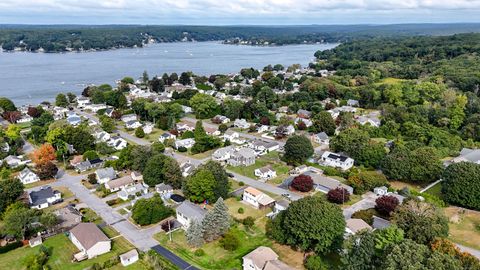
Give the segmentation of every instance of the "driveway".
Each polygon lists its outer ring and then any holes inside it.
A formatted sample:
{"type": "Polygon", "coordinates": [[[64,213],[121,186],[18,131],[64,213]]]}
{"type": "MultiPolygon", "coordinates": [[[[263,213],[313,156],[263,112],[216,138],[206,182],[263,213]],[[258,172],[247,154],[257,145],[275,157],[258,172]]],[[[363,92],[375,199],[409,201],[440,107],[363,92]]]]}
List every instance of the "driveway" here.
{"type": "Polygon", "coordinates": [[[364,198],[360,201],[343,210],[343,214],[345,218],[346,219],[347,219],[351,218],[352,214],[360,210],[363,210],[375,207],[375,201],[377,197],[374,193],[370,192],[368,192],[361,196],[364,198]]]}

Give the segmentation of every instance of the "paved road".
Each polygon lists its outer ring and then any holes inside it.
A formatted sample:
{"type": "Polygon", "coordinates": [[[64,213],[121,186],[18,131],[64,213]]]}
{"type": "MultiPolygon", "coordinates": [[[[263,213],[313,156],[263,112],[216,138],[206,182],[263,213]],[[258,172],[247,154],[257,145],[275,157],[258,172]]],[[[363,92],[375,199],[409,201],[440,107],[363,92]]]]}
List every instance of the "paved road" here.
{"type": "Polygon", "coordinates": [[[375,202],[376,198],[377,198],[375,194],[371,192],[367,192],[366,194],[362,195],[362,199],[358,202],[343,210],[343,214],[345,218],[346,219],[347,219],[351,218],[352,214],[360,210],[364,210],[375,207],[376,203],[375,202]]]}
{"type": "Polygon", "coordinates": [[[478,250],[471,248],[458,244],[456,244],[457,246],[461,251],[469,253],[475,257],[480,260],[480,250],[478,250]]]}

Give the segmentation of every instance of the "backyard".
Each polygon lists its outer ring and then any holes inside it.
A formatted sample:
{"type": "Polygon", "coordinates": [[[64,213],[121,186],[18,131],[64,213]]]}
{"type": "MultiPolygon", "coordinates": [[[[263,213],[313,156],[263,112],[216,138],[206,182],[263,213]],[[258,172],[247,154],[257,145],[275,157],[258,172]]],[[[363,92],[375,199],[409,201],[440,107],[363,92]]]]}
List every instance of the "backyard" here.
{"type": "Polygon", "coordinates": [[[235,167],[231,166],[227,166],[227,170],[228,169],[234,172],[254,179],[259,179],[255,175],[254,170],[269,165],[276,171],[277,177],[267,180],[272,183],[279,184],[287,177],[289,172],[291,168],[282,161],[280,160],[279,153],[275,151],[273,151],[257,158],[254,165],[248,166],[241,166],[235,167]]]}
{"type": "Polygon", "coordinates": [[[446,207],[444,211],[449,220],[449,239],[456,243],[469,247],[477,249],[480,249],[480,212],[472,210],[469,210],[457,207],[446,207]]]}
{"type": "MultiPolygon", "coordinates": [[[[43,245],[51,249],[51,254],[47,264],[52,270],[59,269],[79,270],[87,268],[96,263],[101,264],[108,260],[133,249],[133,247],[127,240],[122,237],[116,238],[112,241],[112,249],[109,253],[101,255],[96,258],[79,262],[71,262],[72,255],[78,251],[77,249],[64,234],[59,234],[44,241],[43,245]]],[[[13,269],[11,270],[25,269],[25,263],[26,259],[38,253],[40,246],[32,248],[26,246],[0,255],[0,269],[13,269]]],[[[141,268],[130,268],[133,269],[143,269],[141,268]]]]}

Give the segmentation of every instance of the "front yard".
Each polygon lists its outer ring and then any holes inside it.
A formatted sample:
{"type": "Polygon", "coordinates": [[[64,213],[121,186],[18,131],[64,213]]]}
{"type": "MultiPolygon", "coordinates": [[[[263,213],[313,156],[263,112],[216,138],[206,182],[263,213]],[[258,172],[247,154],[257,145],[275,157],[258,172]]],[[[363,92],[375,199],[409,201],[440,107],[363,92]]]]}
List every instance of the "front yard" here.
{"type": "Polygon", "coordinates": [[[239,174],[255,179],[259,179],[255,175],[255,169],[261,168],[265,166],[270,165],[272,169],[276,171],[277,177],[276,177],[267,181],[276,184],[280,184],[284,179],[288,177],[288,174],[291,168],[282,161],[280,160],[279,153],[275,151],[266,154],[256,159],[255,164],[246,167],[244,166],[232,167],[234,166],[227,166],[227,169],[239,174]]]}
{"type": "Polygon", "coordinates": [[[472,210],[469,210],[457,207],[448,207],[444,209],[445,214],[449,220],[449,239],[459,244],[476,249],[480,249],[480,212],[472,210]]]}
{"type": "MultiPolygon", "coordinates": [[[[112,250],[108,253],[101,255],[96,258],[79,262],[71,262],[73,254],[78,253],[77,249],[64,234],[59,234],[48,239],[42,244],[45,246],[52,249],[47,264],[52,270],[58,269],[59,270],[67,269],[72,270],[80,270],[88,268],[95,263],[102,264],[108,260],[128,251],[134,248],[127,240],[122,237],[116,238],[112,241],[112,250]]],[[[32,248],[26,246],[0,255],[0,269],[6,270],[10,269],[15,270],[26,268],[25,263],[26,259],[38,253],[40,246],[32,248]]]]}

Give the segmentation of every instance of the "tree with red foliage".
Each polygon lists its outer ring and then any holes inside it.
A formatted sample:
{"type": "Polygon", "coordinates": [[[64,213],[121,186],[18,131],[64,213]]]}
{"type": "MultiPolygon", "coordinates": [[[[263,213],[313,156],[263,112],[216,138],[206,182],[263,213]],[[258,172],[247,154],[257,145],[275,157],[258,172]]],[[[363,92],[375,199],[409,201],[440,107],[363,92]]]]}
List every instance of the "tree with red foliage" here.
{"type": "Polygon", "coordinates": [[[299,130],[306,130],[307,128],[306,124],[301,120],[299,122],[298,120],[297,127],[299,130]]]}
{"type": "Polygon", "coordinates": [[[298,191],[303,192],[308,192],[312,190],[313,188],[313,180],[310,176],[301,174],[303,175],[296,176],[293,180],[291,184],[291,187],[298,191]]]}
{"type": "Polygon", "coordinates": [[[174,229],[175,223],[173,219],[172,219],[165,221],[161,223],[161,227],[163,231],[168,232],[173,229],[174,229]]]}
{"type": "Polygon", "coordinates": [[[41,180],[51,179],[51,178],[55,177],[58,171],[58,169],[56,165],[52,162],[49,161],[49,162],[42,164],[36,166],[37,175],[38,175],[41,180]]]}
{"type": "Polygon", "coordinates": [[[376,199],[376,204],[375,209],[381,214],[386,216],[390,216],[390,215],[396,208],[399,204],[399,200],[395,197],[390,195],[385,195],[376,199]]]}
{"type": "Polygon", "coordinates": [[[350,194],[346,189],[341,187],[336,187],[338,188],[332,189],[327,193],[327,199],[331,202],[338,204],[342,204],[350,200],[349,199],[350,194]]]}
{"type": "Polygon", "coordinates": [[[40,116],[42,112],[37,108],[35,107],[28,107],[27,114],[32,117],[35,118],[39,117],[40,116]]]}
{"type": "Polygon", "coordinates": [[[262,118],[261,116],[260,123],[260,124],[265,125],[270,125],[270,119],[268,117],[264,116],[262,118]]]}
{"type": "Polygon", "coordinates": [[[46,143],[42,145],[37,149],[32,152],[31,157],[32,161],[37,165],[45,164],[46,163],[56,159],[56,154],[55,150],[51,144],[46,143]]]}
{"type": "Polygon", "coordinates": [[[114,110],[112,113],[112,118],[116,119],[120,119],[122,116],[122,112],[117,110],[114,110]]]}
{"type": "Polygon", "coordinates": [[[21,113],[18,111],[8,111],[3,113],[2,117],[11,123],[16,123],[21,117],[21,113]]]}

